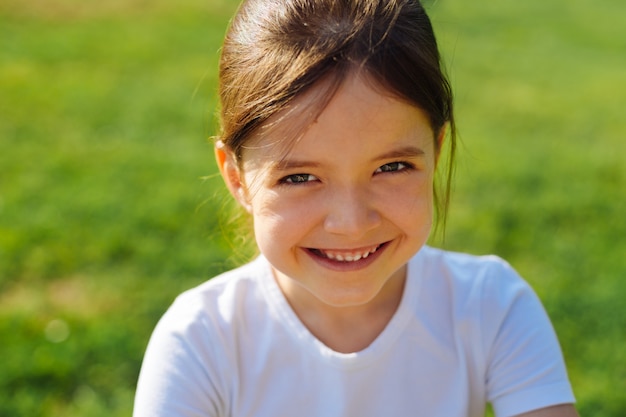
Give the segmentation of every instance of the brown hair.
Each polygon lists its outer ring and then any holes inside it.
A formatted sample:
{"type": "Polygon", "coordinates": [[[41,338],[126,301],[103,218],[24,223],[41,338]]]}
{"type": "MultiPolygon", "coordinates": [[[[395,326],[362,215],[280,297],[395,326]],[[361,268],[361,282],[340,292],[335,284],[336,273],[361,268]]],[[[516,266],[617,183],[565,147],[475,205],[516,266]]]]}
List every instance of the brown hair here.
{"type": "MultiPolygon", "coordinates": [[[[221,140],[239,160],[246,141],[270,118],[288,107],[294,99],[323,79],[332,79],[329,95],[333,93],[341,82],[356,68],[364,70],[371,80],[390,92],[425,111],[429,118],[435,139],[448,124],[450,152],[443,193],[439,193],[435,186],[435,204],[439,219],[444,223],[449,199],[455,149],[455,129],[451,88],[443,70],[435,36],[428,16],[418,0],[246,0],[240,7],[225,38],[220,62],[221,140]]],[[[441,147],[441,143],[436,143],[437,152],[441,147]]]]}

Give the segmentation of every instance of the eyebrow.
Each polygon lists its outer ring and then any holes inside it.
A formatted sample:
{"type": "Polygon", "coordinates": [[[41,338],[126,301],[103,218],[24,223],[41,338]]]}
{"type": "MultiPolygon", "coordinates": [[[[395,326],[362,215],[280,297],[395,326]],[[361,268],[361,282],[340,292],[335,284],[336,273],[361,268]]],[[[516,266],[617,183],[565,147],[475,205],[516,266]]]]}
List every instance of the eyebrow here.
{"type": "Polygon", "coordinates": [[[391,150],[391,151],[381,154],[371,160],[376,161],[388,159],[403,158],[413,158],[423,156],[425,155],[425,151],[418,147],[414,146],[405,146],[400,148],[391,150]]]}
{"type": "Polygon", "coordinates": [[[282,171],[294,169],[307,168],[316,168],[322,165],[316,162],[299,160],[292,160],[285,159],[278,161],[275,165],[275,169],[282,171]]]}
{"type": "MultiPolygon", "coordinates": [[[[389,159],[404,158],[414,158],[424,156],[425,152],[421,148],[414,146],[406,146],[383,153],[371,159],[372,162],[389,159]]],[[[310,168],[316,168],[322,165],[321,164],[313,161],[284,159],[276,162],[275,167],[276,170],[283,171],[295,169],[310,168]]]]}

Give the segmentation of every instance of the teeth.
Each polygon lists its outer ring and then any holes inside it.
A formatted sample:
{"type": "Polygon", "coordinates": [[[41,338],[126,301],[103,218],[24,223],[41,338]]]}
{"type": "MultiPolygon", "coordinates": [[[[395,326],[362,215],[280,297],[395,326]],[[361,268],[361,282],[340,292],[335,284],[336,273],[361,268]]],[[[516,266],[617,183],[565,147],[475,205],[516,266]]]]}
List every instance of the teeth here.
{"type": "Polygon", "coordinates": [[[331,251],[326,251],[320,250],[320,254],[321,253],[328,258],[334,260],[341,262],[354,262],[366,258],[370,255],[374,253],[379,248],[376,245],[367,251],[363,252],[339,253],[331,251]]]}

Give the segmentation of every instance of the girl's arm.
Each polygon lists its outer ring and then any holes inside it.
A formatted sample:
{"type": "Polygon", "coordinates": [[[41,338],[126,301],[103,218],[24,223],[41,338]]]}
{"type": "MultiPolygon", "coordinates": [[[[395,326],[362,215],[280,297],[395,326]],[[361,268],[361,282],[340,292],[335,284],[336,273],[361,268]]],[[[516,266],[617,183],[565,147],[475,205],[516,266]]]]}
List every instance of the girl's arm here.
{"type": "Polygon", "coordinates": [[[491,279],[486,280],[483,289],[482,315],[483,319],[483,340],[487,361],[486,381],[488,401],[491,402],[496,416],[539,417],[578,417],[573,404],[575,399],[568,380],[566,368],[557,338],[546,312],[539,299],[526,282],[507,264],[503,263],[493,269],[491,279]]]}
{"type": "Polygon", "coordinates": [[[515,417],[579,417],[579,416],[575,408],[572,404],[564,404],[545,408],[521,414],[515,417]]]}

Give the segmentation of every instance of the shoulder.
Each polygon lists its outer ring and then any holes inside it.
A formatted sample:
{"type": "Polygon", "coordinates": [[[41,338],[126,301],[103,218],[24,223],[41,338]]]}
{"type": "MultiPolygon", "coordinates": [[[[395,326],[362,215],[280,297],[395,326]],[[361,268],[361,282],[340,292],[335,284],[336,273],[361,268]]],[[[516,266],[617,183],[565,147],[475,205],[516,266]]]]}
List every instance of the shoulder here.
{"type": "Polygon", "coordinates": [[[503,259],[498,256],[490,254],[486,255],[474,255],[466,253],[445,250],[428,246],[426,246],[419,252],[423,257],[425,264],[432,267],[438,267],[453,272],[461,278],[470,278],[474,273],[482,271],[486,269],[511,269],[511,266],[503,259]]]}
{"type": "Polygon", "coordinates": [[[431,303],[450,316],[450,321],[467,352],[473,370],[479,381],[485,381],[486,396],[493,405],[497,415],[510,416],[553,405],[573,402],[573,397],[556,335],[548,317],[539,299],[531,288],[507,262],[496,256],[476,256],[445,251],[426,247],[421,255],[425,286],[423,293],[429,292],[426,299],[435,298],[431,303]],[[447,298],[449,302],[441,302],[447,298]]]}
{"type": "Polygon", "coordinates": [[[161,320],[182,323],[191,321],[206,320],[209,316],[214,319],[219,318],[224,321],[232,321],[237,311],[252,300],[258,300],[262,289],[262,281],[265,276],[271,273],[268,263],[262,256],[253,261],[240,267],[223,273],[194,288],[186,291],[179,295],[161,320]]]}
{"type": "Polygon", "coordinates": [[[420,251],[421,263],[421,268],[426,280],[430,280],[440,284],[449,286],[451,290],[456,289],[467,295],[482,298],[486,297],[500,299],[514,297],[521,291],[530,291],[530,287],[511,266],[507,261],[495,255],[483,255],[479,256],[463,253],[448,251],[427,246],[420,251]]]}
{"type": "Polygon", "coordinates": [[[191,300],[199,300],[216,297],[231,297],[243,291],[255,290],[259,285],[260,280],[270,272],[269,264],[261,255],[251,262],[239,267],[225,272],[212,278],[196,287],[186,291],[177,297],[177,302],[188,302],[191,300]]]}
{"type": "Polygon", "coordinates": [[[493,255],[479,256],[442,250],[425,246],[409,264],[408,287],[412,295],[407,302],[418,316],[425,320],[432,321],[434,327],[447,328],[454,334],[463,334],[468,341],[467,345],[478,350],[478,356],[484,357],[504,321],[514,318],[523,320],[523,316],[509,314],[515,309],[530,307],[533,311],[541,313],[542,307],[533,290],[505,260],[493,255]]]}
{"type": "Polygon", "coordinates": [[[137,414],[143,416],[184,415],[190,404],[198,409],[205,410],[207,415],[226,415],[228,392],[234,384],[237,363],[234,357],[242,329],[254,328],[262,309],[262,279],[270,271],[264,258],[258,259],[239,268],[229,271],[179,295],[159,321],[151,337],[144,357],[135,401],[137,414]]]}
{"type": "Polygon", "coordinates": [[[426,246],[419,254],[421,267],[415,268],[415,273],[423,275],[416,278],[420,284],[420,298],[422,305],[429,306],[430,310],[436,309],[440,316],[449,318],[450,322],[456,323],[455,327],[467,330],[473,344],[477,341],[481,355],[486,355],[495,341],[508,326],[518,329],[525,328],[534,318],[546,322],[545,312],[538,297],[528,283],[502,258],[492,255],[478,256],[441,250],[426,246]],[[506,321],[507,327],[502,326],[506,321]]]}

